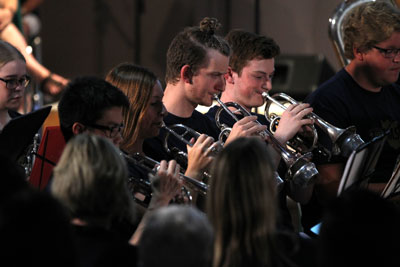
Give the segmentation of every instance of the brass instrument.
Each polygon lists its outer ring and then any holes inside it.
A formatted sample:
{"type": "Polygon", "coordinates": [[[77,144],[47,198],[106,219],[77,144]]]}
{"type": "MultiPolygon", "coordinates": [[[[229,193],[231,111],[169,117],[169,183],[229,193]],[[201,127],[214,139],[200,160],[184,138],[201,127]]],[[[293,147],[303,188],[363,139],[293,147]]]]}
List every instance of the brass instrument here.
{"type": "MultiPolygon", "coordinates": [[[[143,168],[153,175],[157,173],[160,163],[146,156],[137,153],[133,155],[129,155],[122,153],[123,156],[127,161],[137,165],[143,168]]],[[[189,177],[184,175],[181,172],[179,176],[182,179],[184,186],[183,190],[191,203],[192,198],[189,191],[186,189],[188,188],[197,192],[203,195],[206,195],[208,190],[208,185],[202,182],[189,177]]],[[[148,196],[151,196],[151,186],[148,180],[139,179],[134,177],[130,179],[131,182],[138,183],[143,189],[148,191],[143,193],[148,196]]]]}
{"type": "MultiPolygon", "coordinates": [[[[264,138],[268,136],[274,149],[280,154],[286,165],[288,169],[287,173],[285,178],[292,181],[296,184],[302,186],[306,186],[314,183],[316,177],[318,173],[314,163],[310,162],[312,155],[311,153],[306,153],[302,155],[296,154],[290,151],[283,147],[270,131],[266,130],[259,133],[264,138]]],[[[228,106],[234,106],[240,108],[240,113],[245,116],[249,116],[252,114],[243,107],[239,103],[231,104],[234,102],[224,103],[219,99],[217,95],[214,95],[214,99],[220,104],[220,108],[226,111],[235,121],[239,120],[235,113],[228,108],[228,106]]],[[[217,114],[221,114],[217,111],[215,120],[219,122],[219,118],[217,118],[217,114]]],[[[226,128],[222,128],[222,130],[226,128]]],[[[259,123],[258,121],[255,122],[259,123]]]]}
{"type": "MultiPolygon", "coordinates": [[[[347,157],[358,147],[362,144],[364,144],[364,142],[358,134],[356,134],[356,129],[353,125],[345,129],[338,128],[327,122],[313,112],[307,116],[315,120],[314,124],[316,125],[328,135],[333,145],[331,151],[333,155],[341,155],[347,157]]],[[[279,116],[285,111],[287,107],[277,100],[279,98],[289,102],[292,104],[298,104],[298,102],[289,96],[283,93],[276,94],[271,97],[267,92],[263,92],[262,94],[266,101],[265,110],[264,114],[267,120],[271,121],[272,118],[279,116]],[[277,108],[280,108],[281,112],[277,112],[277,108]],[[276,110],[272,113],[271,110],[276,110]]],[[[310,151],[316,147],[316,142],[318,138],[317,132],[315,129],[314,125],[310,125],[309,127],[313,128],[313,133],[315,134],[314,141],[314,145],[310,147],[310,151]]]]}
{"type": "Polygon", "coordinates": [[[30,177],[35,159],[37,154],[40,142],[40,134],[36,133],[33,139],[33,141],[25,150],[24,154],[17,160],[20,166],[24,169],[25,176],[28,180],[30,177]]]}
{"type": "MultiPolygon", "coordinates": [[[[165,150],[175,158],[181,166],[186,167],[188,163],[188,157],[187,153],[175,147],[171,148],[168,145],[168,140],[171,134],[179,140],[185,144],[191,147],[194,145],[189,141],[192,137],[196,139],[200,136],[200,133],[189,127],[185,125],[181,124],[175,124],[167,127],[163,121],[162,126],[167,132],[164,141],[164,146],[165,150]],[[176,131],[183,132],[180,134],[176,131]]],[[[212,155],[216,155],[220,151],[222,150],[222,144],[216,141],[211,147],[211,151],[212,155]]],[[[203,172],[203,177],[207,179],[211,179],[211,175],[207,172],[203,172]]]]}

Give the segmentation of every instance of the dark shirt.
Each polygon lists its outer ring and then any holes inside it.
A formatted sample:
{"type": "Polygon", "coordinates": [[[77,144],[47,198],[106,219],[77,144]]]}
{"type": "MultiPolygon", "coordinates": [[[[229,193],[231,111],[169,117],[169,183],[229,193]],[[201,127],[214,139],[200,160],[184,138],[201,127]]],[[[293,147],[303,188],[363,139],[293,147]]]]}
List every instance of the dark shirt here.
{"type": "MultiPolygon", "coordinates": [[[[170,126],[176,124],[182,124],[196,131],[201,134],[206,134],[213,137],[216,141],[218,137],[218,133],[212,124],[213,122],[208,119],[208,117],[201,113],[196,110],[194,110],[191,117],[187,118],[179,117],[174,115],[170,113],[164,118],[164,122],[166,126],[170,126]]],[[[167,132],[165,129],[161,129],[159,136],[154,138],[146,139],[143,146],[144,153],[148,156],[158,161],[165,160],[169,160],[174,158],[174,155],[166,151],[164,143],[167,132]]],[[[169,135],[168,142],[168,147],[171,149],[176,148],[183,152],[187,152],[186,144],[179,140],[175,137],[173,135],[169,135]]],[[[180,131],[176,131],[180,134],[183,133],[180,131]]]]}
{"type": "MultiPolygon", "coordinates": [[[[400,129],[399,125],[400,117],[400,85],[394,84],[382,87],[381,92],[371,92],[364,89],[357,84],[346,70],[342,69],[333,77],[319,87],[319,88],[306,98],[306,102],[310,103],[315,113],[328,122],[337,127],[344,129],[350,126],[355,126],[359,135],[366,142],[377,136],[382,134],[390,129],[390,134],[385,144],[377,164],[376,169],[371,181],[381,182],[388,181],[394,167],[397,156],[400,154],[400,129]]],[[[325,147],[330,147],[331,142],[327,135],[319,131],[319,140],[325,147]]],[[[335,157],[331,162],[341,162],[345,163],[347,159],[339,157],[335,157]]]]}

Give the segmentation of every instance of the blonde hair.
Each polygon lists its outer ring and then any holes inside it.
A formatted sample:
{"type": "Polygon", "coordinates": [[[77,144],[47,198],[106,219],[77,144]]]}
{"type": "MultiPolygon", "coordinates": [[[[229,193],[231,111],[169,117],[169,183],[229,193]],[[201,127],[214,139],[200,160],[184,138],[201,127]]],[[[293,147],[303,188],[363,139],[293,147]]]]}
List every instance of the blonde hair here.
{"type": "Polygon", "coordinates": [[[354,59],[353,48],[356,48],[363,52],[367,51],[375,45],[388,39],[389,39],[394,32],[400,32],[400,10],[395,7],[390,3],[382,1],[375,1],[361,4],[349,12],[345,19],[343,26],[344,38],[343,37],[345,56],[350,59],[354,59]]]}
{"type": "Polygon", "coordinates": [[[71,139],[67,144],[57,165],[54,169],[54,176],[51,190],[52,194],[62,202],[70,212],[73,217],[79,218],[87,222],[92,225],[97,225],[105,227],[109,227],[111,222],[115,219],[119,220],[126,219],[133,220],[133,200],[127,188],[127,180],[128,174],[126,165],[117,148],[108,140],[102,137],[94,135],[80,134],[71,139]]]}

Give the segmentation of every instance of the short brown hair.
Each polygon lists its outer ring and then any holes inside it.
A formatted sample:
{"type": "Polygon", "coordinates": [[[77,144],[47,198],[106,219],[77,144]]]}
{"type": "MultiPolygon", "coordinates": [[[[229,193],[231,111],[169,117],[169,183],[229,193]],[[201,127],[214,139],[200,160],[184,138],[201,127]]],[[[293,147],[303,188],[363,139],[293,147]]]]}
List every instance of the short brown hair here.
{"type": "Polygon", "coordinates": [[[357,48],[361,51],[366,51],[372,48],[373,46],[390,38],[393,32],[400,32],[400,10],[389,3],[382,1],[378,1],[374,2],[369,2],[361,4],[349,12],[345,19],[343,26],[344,38],[343,37],[345,56],[350,59],[354,59],[353,48],[357,48]]]}
{"type": "Polygon", "coordinates": [[[241,30],[231,30],[225,38],[229,44],[232,50],[232,53],[230,57],[229,65],[232,69],[234,71],[241,75],[243,68],[247,65],[248,61],[255,59],[272,59],[280,54],[280,48],[275,41],[271,38],[267,36],[258,35],[253,33],[241,30]]]}
{"type": "Polygon", "coordinates": [[[200,26],[192,27],[187,28],[181,32],[174,38],[169,47],[167,53],[166,79],[166,83],[170,83],[174,84],[179,80],[180,70],[185,65],[190,65],[192,72],[195,73],[202,66],[207,63],[207,49],[214,49],[228,57],[230,53],[230,49],[228,44],[222,37],[215,34],[215,31],[220,27],[220,23],[214,18],[210,18],[206,17],[200,22],[200,26]]]}

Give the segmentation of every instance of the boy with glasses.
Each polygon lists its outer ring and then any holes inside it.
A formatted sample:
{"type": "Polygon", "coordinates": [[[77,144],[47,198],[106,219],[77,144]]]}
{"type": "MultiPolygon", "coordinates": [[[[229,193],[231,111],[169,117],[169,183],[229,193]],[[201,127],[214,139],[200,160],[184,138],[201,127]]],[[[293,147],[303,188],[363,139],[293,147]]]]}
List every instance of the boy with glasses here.
{"type": "MultiPolygon", "coordinates": [[[[311,104],[315,113],[330,123],[340,128],[346,128],[353,125],[357,127],[357,132],[364,141],[369,141],[374,137],[389,131],[389,135],[378,162],[374,173],[370,181],[375,184],[369,186],[373,190],[378,191],[382,190],[391,175],[396,159],[400,152],[400,87],[395,83],[398,79],[400,70],[400,10],[385,1],[374,1],[361,4],[349,12],[343,24],[345,56],[351,60],[349,64],[307,97],[306,101],[311,104]]],[[[334,197],[337,191],[346,161],[344,158],[332,157],[331,161],[323,161],[319,162],[320,179],[315,188],[315,192],[319,197],[317,202],[322,204],[324,200],[334,197]]],[[[320,139],[327,147],[331,143],[328,137],[321,132],[320,139]]]]}

